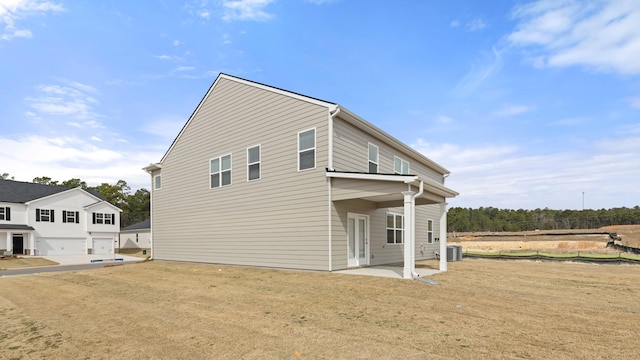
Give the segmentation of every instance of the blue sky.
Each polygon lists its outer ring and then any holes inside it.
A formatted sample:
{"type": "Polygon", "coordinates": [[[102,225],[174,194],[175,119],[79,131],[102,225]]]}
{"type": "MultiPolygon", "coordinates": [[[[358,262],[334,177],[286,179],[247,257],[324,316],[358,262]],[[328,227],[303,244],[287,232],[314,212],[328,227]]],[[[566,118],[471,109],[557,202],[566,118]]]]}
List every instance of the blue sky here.
{"type": "Polygon", "coordinates": [[[640,205],[640,25],[640,0],[440,1],[288,0],[132,1],[0,0],[0,173],[7,172],[17,180],[30,181],[38,175],[60,180],[78,177],[92,185],[124,179],[134,188],[149,187],[150,179],[140,168],[160,159],[220,71],[229,74],[341,104],[452,171],[445,184],[461,193],[449,206],[473,207],[579,209],[593,209],[640,205]]]}

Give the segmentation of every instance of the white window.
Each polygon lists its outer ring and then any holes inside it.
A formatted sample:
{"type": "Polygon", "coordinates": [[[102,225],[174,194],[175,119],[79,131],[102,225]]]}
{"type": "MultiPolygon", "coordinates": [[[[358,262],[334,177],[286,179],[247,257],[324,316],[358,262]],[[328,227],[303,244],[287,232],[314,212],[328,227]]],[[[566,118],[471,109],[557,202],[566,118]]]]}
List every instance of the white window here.
{"type": "Polygon", "coordinates": [[[386,218],[387,240],[387,244],[403,244],[403,215],[396,214],[392,213],[387,213],[386,218]]]}
{"type": "Polygon", "coordinates": [[[114,225],[115,223],[115,214],[99,213],[93,213],[93,224],[97,224],[114,225]]]}
{"type": "Polygon", "coordinates": [[[374,145],[370,143],[368,145],[368,172],[371,173],[378,173],[379,171],[379,166],[378,168],[379,160],[379,148],[375,145],[374,145]]]}
{"type": "Polygon", "coordinates": [[[433,220],[429,219],[427,221],[427,243],[431,244],[434,242],[433,233],[433,220]]]}
{"type": "Polygon", "coordinates": [[[161,189],[161,175],[158,175],[154,176],[154,189],[156,190],[161,189]]]}
{"type": "Polygon", "coordinates": [[[0,220],[4,220],[9,221],[11,220],[10,213],[10,207],[0,207],[0,220]]]}
{"type": "Polygon", "coordinates": [[[79,212],[75,211],[63,211],[62,215],[63,221],[63,223],[79,223],[79,212]]]}
{"type": "Polygon", "coordinates": [[[261,149],[259,145],[247,149],[247,167],[248,181],[260,179],[261,177],[261,149]]]}
{"type": "Polygon", "coordinates": [[[36,209],[36,221],[39,222],[54,222],[54,210],[50,209],[36,209]]]}
{"type": "Polygon", "coordinates": [[[394,157],[394,172],[397,174],[409,174],[409,163],[406,161],[398,157],[394,157]]]}
{"type": "Polygon", "coordinates": [[[210,160],[210,187],[213,188],[230,185],[231,183],[231,154],[229,154],[210,160]]]}
{"type": "Polygon", "coordinates": [[[311,129],[298,133],[298,169],[301,170],[311,169],[315,168],[315,129],[311,129]]]}

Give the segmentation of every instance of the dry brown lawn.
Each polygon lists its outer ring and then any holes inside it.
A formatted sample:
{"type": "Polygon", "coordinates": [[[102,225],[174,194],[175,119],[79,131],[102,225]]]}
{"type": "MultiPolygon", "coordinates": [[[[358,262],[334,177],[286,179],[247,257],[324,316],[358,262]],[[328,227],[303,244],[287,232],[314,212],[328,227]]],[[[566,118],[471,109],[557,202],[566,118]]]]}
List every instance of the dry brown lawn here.
{"type": "Polygon", "coordinates": [[[33,258],[31,257],[27,258],[17,257],[12,258],[8,258],[0,259],[0,270],[32,267],[49,266],[58,265],[58,263],[44,258],[33,258]]]}
{"type": "Polygon", "coordinates": [[[485,358],[506,359],[637,359],[637,335],[640,330],[640,266],[484,260],[466,260],[449,264],[449,272],[431,277],[438,285],[430,285],[417,281],[315,272],[290,271],[157,261],[89,270],[0,278],[0,359],[403,359],[485,358]]]}

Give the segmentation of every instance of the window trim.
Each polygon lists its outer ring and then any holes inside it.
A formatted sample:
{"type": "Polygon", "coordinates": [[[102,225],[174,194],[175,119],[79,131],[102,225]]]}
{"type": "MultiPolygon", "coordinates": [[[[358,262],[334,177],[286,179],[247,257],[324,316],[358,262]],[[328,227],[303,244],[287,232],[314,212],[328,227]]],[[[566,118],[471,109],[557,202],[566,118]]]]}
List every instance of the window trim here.
{"type": "Polygon", "coordinates": [[[3,221],[11,221],[11,208],[9,207],[0,207],[0,210],[2,210],[2,212],[0,220],[3,221]]]}
{"type": "Polygon", "coordinates": [[[297,135],[297,155],[298,153],[297,160],[297,165],[298,172],[300,172],[308,170],[312,170],[316,168],[317,148],[317,132],[315,127],[300,131],[299,131],[297,135]],[[314,158],[313,166],[309,168],[301,169],[300,166],[301,166],[300,161],[300,156],[302,152],[310,151],[313,150],[314,158]],[[312,148],[308,148],[303,150],[300,149],[300,135],[307,132],[312,131],[313,129],[313,137],[314,143],[312,148]]]}
{"type": "Polygon", "coordinates": [[[370,168],[371,164],[375,164],[377,171],[374,173],[380,173],[379,159],[380,151],[378,146],[369,142],[368,145],[368,165],[367,169],[368,173],[371,173],[370,168]],[[373,146],[376,150],[376,157],[375,162],[371,160],[371,149],[373,146]]]}
{"type": "Polygon", "coordinates": [[[162,183],[161,174],[157,175],[156,175],[152,178],[154,179],[153,182],[154,190],[158,190],[162,189],[162,183]],[[160,183],[158,187],[158,179],[160,183]]]}
{"type": "Polygon", "coordinates": [[[385,245],[403,245],[405,236],[404,227],[405,223],[404,219],[404,215],[397,213],[388,211],[385,215],[385,245]],[[387,222],[389,215],[393,215],[394,218],[393,223],[394,227],[389,229],[387,222]],[[390,244],[388,237],[388,230],[394,230],[394,242],[390,244]],[[396,217],[400,217],[402,220],[402,227],[397,229],[396,224],[396,217]],[[397,230],[401,230],[402,238],[399,243],[396,238],[397,233],[397,230]]]}
{"type": "Polygon", "coordinates": [[[232,174],[233,162],[232,153],[229,153],[209,159],[209,189],[213,189],[220,188],[232,185],[232,174]],[[213,188],[211,181],[211,177],[214,173],[211,168],[211,161],[218,159],[219,161],[220,168],[218,172],[216,172],[220,174],[219,179],[219,185],[213,188]],[[229,156],[229,170],[222,170],[222,158],[227,157],[225,156],[229,156]],[[222,173],[225,171],[229,171],[229,184],[223,185],[222,182],[222,173]]]}
{"type": "Polygon", "coordinates": [[[434,229],[433,224],[433,220],[431,219],[427,219],[427,243],[430,244],[434,244],[433,229],[434,229]]]}
{"type": "Polygon", "coordinates": [[[394,172],[395,174],[408,175],[410,174],[410,166],[409,161],[405,160],[404,159],[397,156],[394,156],[394,162],[393,166],[394,172]],[[396,162],[399,161],[400,161],[401,167],[400,172],[396,171],[396,162]],[[407,169],[406,173],[403,173],[402,170],[402,166],[405,162],[406,163],[407,169]]]}
{"type": "Polygon", "coordinates": [[[54,209],[44,209],[36,208],[36,222],[49,222],[53,223],[55,222],[54,209]],[[48,213],[47,215],[43,215],[41,211],[47,211],[48,213]],[[48,220],[43,220],[42,216],[46,216],[48,220]]]}
{"type": "Polygon", "coordinates": [[[80,216],[78,211],[69,211],[63,210],[62,215],[62,222],[65,223],[74,223],[78,224],[80,216]],[[69,221],[71,213],[73,220],[71,221],[69,221]]]}
{"type": "Polygon", "coordinates": [[[261,161],[262,157],[261,145],[259,144],[258,144],[253,146],[247,147],[247,180],[248,182],[252,181],[256,181],[261,179],[262,171],[261,161]],[[250,159],[249,150],[254,148],[258,148],[258,161],[254,162],[250,162],[250,159]],[[258,166],[258,177],[254,179],[250,179],[250,167],[251,165],[255,165],[257,164],[258,166]]]}

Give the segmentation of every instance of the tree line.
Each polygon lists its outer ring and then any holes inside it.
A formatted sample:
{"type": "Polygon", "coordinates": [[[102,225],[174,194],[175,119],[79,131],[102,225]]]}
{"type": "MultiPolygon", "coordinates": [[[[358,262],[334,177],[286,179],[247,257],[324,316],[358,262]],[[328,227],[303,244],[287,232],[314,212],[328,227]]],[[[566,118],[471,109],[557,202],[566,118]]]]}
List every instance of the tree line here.
{"type": "MultiPolygon", "coordinates": [[[[122,228],[145,220],[150,217],[150,193],[146,188],[139,189],[132,193],[130,188],[124,180],[118,180],[115,184],[103,183],[97,186],[88,186],[86,182],[78,178],[74,178],[63,181],[57,181],[45,176],[33,178],[32,182],[40,184],[60,186],[70,188],[75,188],[80,187],[88,191],[95,191],[106,201],[122,210],[120,217],[120,224],[122,228]]],[[[7,173],[1,173],[0,179],[15,179],[7,173]]]]}
{"type": "Polygon", "coordinates": [[[456,207],[449,209],[447,216],[448,232],[506,231],[550,230],[559,229],[594,229],[611,225],[619,225],[640,224],[640,205],[632,208],[625,207],[595,210],[554,210],[548,209],[522,210],[501,209],[490,207],[481,207],[477,209],[456,207]]]}

